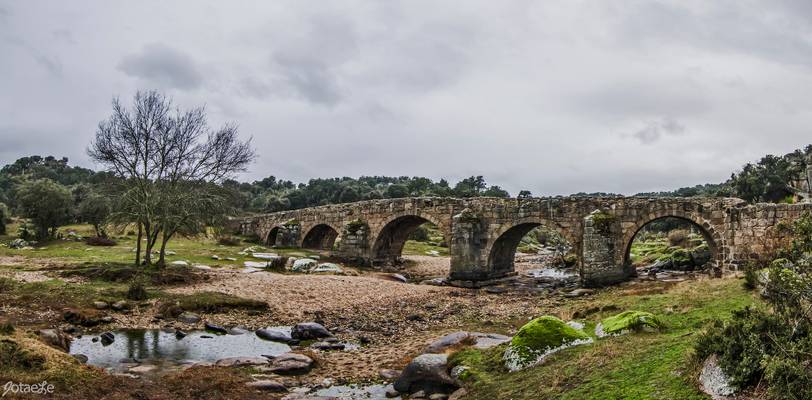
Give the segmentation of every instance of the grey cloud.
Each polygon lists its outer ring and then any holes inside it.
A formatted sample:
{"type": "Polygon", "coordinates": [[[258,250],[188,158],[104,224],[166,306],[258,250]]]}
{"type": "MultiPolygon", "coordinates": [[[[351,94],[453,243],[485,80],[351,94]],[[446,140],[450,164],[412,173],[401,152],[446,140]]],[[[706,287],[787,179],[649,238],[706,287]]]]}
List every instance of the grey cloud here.
{"type": "Polygon", "coordinates": [[[638,140],[643,144],[652,144],[658,141],[665,136],[678,136],[684,134],[686,130],[685,126],[679,122],[671,118],[661,118],[661,119],[649,122],[642,128],[631,134],[632,137],[638,140]]]}
{"type": "Polygon", "coordinates": [[[118,69],[130,76],[142,79],[166,88],[174,88],[187,90],[199,88],[203,82],[203,78],[192,58],[184,52],[161,44],[151,44],[144,47],[141,52],[124,57],[118,65],[118,69]]]}
{"type": "Polygon", "coordinates": [[[56,58],[47,56],[43,54],[36,54],[36,52],[33,56],[36,61],[54,76],[61,77],[62,75],[62,65],[60,61],[56,58]]]}

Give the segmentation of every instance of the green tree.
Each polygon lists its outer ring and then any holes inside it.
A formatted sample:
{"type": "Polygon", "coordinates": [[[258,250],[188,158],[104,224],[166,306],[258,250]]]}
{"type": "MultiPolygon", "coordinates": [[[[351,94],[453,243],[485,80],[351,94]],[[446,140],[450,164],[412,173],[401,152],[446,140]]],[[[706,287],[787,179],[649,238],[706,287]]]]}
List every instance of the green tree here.
{"type": "Polygon", "coordinates": [[[408,187],[402,184],[393,184],[388,186],[386,190],[386,198],[401,198],[408,197],[410,193],[408,187]]]}
{"type": "Polygon", "coordinates": [[[3,203],[0,203],[0,235],[5,235],[6,233],[6,224],[8,216],[8,210],[7,206],[3,203]]]}
{"type": "MultiPolygon", "coordinates": [[[[77,217],[81,222],[90,223],[94,228],[96,237],[107,237],[106,231],[104,227],[108,220],[111,210],[111,204],[107,197],[92,192],[88,194],[85,194],[83,199],[79,204],[77,210],[77,217]]],[[[77,193],[74,190],[74,195],[77,193]]]]}
{"type": "Polygon", "coordinates": [[[23,216],[31,219],[37,230],[37,238],[41,240],[54,237],[58,227],[70,221],[73,201],[70,191],[65,187],[49,179],[39,179],[33,181],[29,181],[21,185],[17,192],[17,199],[23,216]]]}

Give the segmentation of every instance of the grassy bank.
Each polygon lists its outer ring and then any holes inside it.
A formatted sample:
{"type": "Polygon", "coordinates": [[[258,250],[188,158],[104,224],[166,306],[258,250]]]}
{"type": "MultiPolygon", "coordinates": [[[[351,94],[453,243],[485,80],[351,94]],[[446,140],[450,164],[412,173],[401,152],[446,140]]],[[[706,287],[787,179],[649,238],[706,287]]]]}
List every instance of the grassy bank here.
{"type": "Polygon", "coordinates": [[[594,326],[601,319],[623,310],[631,309],[651,312],[661,317],[668,327],[664,333],[641,333],[595,340],[593,344],[574,347],[548,357],[542,364],[519,372],[509,373],[503,366],[501,356],[504,346],[485,351],[467,350],[452,356],[452,364],[468,366],[470,370],[466,375],[466,383],[471,399],[685,399],[707,399],[696,388],[695,380],[696,372],[691,350],[697,332],[708,321],[714,318],[726,318],[732,310],[754,303],[753,295],[743,289],[740,279],[727,279],[687,282],[671,287],[663,287],[640,291],[631,288],[610,290],[551,312],[563,316],[582,315],[588,332],[594,332],[594,326]]]}

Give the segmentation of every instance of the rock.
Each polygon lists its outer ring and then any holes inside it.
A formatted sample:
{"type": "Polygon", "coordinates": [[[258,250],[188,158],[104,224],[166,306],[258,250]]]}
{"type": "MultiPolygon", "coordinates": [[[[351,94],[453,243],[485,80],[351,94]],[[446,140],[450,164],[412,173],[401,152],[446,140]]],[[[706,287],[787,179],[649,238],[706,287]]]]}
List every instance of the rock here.
{"type": "Polygon", "coordinates": [[[546,356],[564,348],[591,342],[591,338],[581,330],[575,329],[556,317],[550,316],[543,316],[533,320],[522,326],[513,338],[503,356],[507,368],[511,371],[516,371],[534,365],[543,360],[546,356]]]}
{"type": "Polygon", "coordinates": [[[730,382],[730,379],[721,368],[718,363],[718,357],[714,354],[706,359],[703,364],[699,379],[701,386],[701,390],[705,393],[709,395],[715,400],[720,400],[725,399],[737,392],[730,382]]]}
{"type": "Polygon", "coordinates": [[[508,290],[503,287],[495,286],[489,286],[484,289],[484,291],[490,294],[499,294],[503,293],[507,291],[508,290]]]}
{"type": "Polygon", "coordinates": [[[626,311],[619,314],[604,319],[596,326],[595,331],[596,336],[601,337],[619,335],[630,332],[644,330],[655,331],[660,330],[663,326],[662,322],[654,315],[648,312],[636,311],[626,311]]]}
{"type": "Polygon", "coordinates": [[[393,388],[390,388],[386,390],[385,394],[386,398],[394,398],[399,396],[400,395],[398,391],[393,388]]]}
{"type": "Polygon", "coordinates": [[[212,332],[225,334],[229,332],[227,329],[219,325],[214,324],[209,322],[205,322],[204,325],[205,329],[212,332]]]}
{"type": "Polygon", "coordinates": [[[21,249],[29,246],[29,243],[23,239],[18,238],[11,241],[8,245],[10,248],[15,249],[21,249]]]}
{"type": "Polygon", "coordinates": [[[389,275],[393,280],[398,281],[404,283],[408,283],[408,279],[404,276],[400,274],[395,273],[389,275]]]}
{"type": "Polygon", "coordinates": [[[439,393],[433,393],[435,394],[431,394],[429,397],[430,400],[446,400],[448,399],[448,395],[447,394],[439,393]]]}
{"type": "Polygon", "coordinates": [[[108,332],[110,331],[102,333],[99,337],[101,342],[103,346],[106,346],[112,344],[115,340],[115,336],[112,332],[108,332]]]}
{"type": "Polygon", "coordinates": [[[398,379],[394,383],[394,387],[398,392],[405,393],[414,393],[419,391],[423,391],[431,393],[449,393],[457,389],[459,385],[447,372],[447,355],[443,354],[423,354],[414,358],[410,362],[405,368],[398,379]]]}
{"type": "Polygon", "coordinates": [[[82,364],[86,364],[88,361],[88,357],[82,354],[76,354],[72,355],[72,357],[82,364]]]}
{"type": "Polygon", "coordinates": [[[268,260],[272,260],[280,257],[278,256],[280,255],[273,253],[252,253],[252,257],[260,259],[268,260]]]}
{"type": "Polygon", "coordinates": [[[485,333],[460,331],[448,334],[432,342],[424,349],[423,353],[434,353],[438,354],[447,353],[468,346],[473,346],[479,349],[485,349],[493,347],[511,340],[508,336],[492,333],[485,333]]]}
{"type": "Polygon", "coordinates": [[[122,300],[114,303],[111,306],[112,309],[117,311],[121,311],[125,310],[129,308],[129,304],[126,301],[122,300]]]}
{"type": "Polygon", "coordinates": [[[214,364],[215,366],[224,367],[233,367],[250,366],[265,365],[269,363],[268,359],[261,357],[230,357],[217,360],[214,364]]]}
{"type": "Polygon", "coordinates": [[[185,261],[183,261],[177,260],[179,261],[174,261],[170,263],[170,265],[181,266],[189,266],[189,263],[185,261]]]}
{"type": "Polygon", "coordinates": [[[70,346],[71,338],[67,335],[55,329],[42,329],[38,333],[42,341],[49,345],[57,348],[66,352],[69,352],[70,346]]]}
{"type": "Polygon", "coordinates": [[[212,254],[211,259],[215,260],[219,260],[222,258],[217,255],[213,255],[212,254]]]}
{"type": "Polygon", "coordinates": [[[451,394],[448,398],[448,400],[459,400],[466,396],[468,393],[466,389],[464,388],[460,388],[451,394]]]}
{"type": "Polygon", "coordinates": [[[311,345],[311,348],[318,350],[325,351],[340,350],[344,350],[346,346],[342,343],[319,342],[316,342],[311,345]]]}
{"type": "Polygon", "coordinates": [[[411,314],[409,315],[408,315],[404,318],[408,321],[423,321],[424,319],[422,315],[416,314],[411,314]]]}
{"type": "Polygon", "coordinates": [[[289,257],[286,262],[284,267],[285,267],[286,270],[292,270],[293,267],[295,263],[298,259],[295,257],[289,257]]]}
{"type": "Polygon", "coordinates": [[[424,280],[419,283],[422,285],[445,286],[447,285],[447,283],[446,278],[433,278],[431,279],[424,280]]]}
{"type": "Polygon", "coordinates": [[[696,267],[704,265],[712,260],[712,254],[708,245],[704,243],[690,250],[690,257],[693,263],[696,267]]]}
{"type": "Polygon", "coordinates": [[[193,268],[201,270],[210,270],[212,269],[210,266],[197,264],[193,266],[193,268]]]}
{"type": "Polygon", "coordinates": [[[115,321],[115,319],[111,316],[105,316],[100,319],[101,324],[102,323],[111,323],[115,321]]]}
{"type": "Polygon", "coordinates": [[[270,365],[263,369],[266,371],[280,375],[300,375],[308,373],[312,369],[314,362],[311,358],[302,354],[294,353],[285,353],[271,360],[270,365]]]}
{"type": "Polygon", "coordinates": [[[304,258],[295,260],[290,270],[294,272],[309,272],[313,268],[317,267],[317,261],[311,258],[304,258]]]}
{"type": "Polygon", "coordinates": [[[413,393],[408,397],[411,399],[425,399],[426,394],[425,391],[421,390],[418,391],[413,393]]]}
{"type": "Polygon", "coordinates": [[[201,318],[196,314],[189,312],[184,312],[178,316],[177,319],[178,321],[189,324],[195,324],[199,322],[200,322],[201,318]]]}
{"type": "Polygon", "coordinates": [[[259,337],[266,340],[287,343],[291,343],[297,341],[296,339],[293,339],[289,330],[286,332],[278,328],[264,328],[256,331],[255,334],[259,337]]]}
{"type": "Polygon", "coordinates": [[[245,261],[243,265],[247,268],[265,268],[268,264],[265,262],[245,261]]]}
{"type": "Polygon", "coordinates": [[[244,328],[240,327],[234,327],[228,330],[228,334],[233,335],[241,335],[251,333],[250,331],[244,328]]]}
{"type": "Polygon", "coordinates": [[[344,271],[336,264],[331,263],[322,263],[309,271],[312,273],[340,273],[344,271]]]}
{"type": "Polygon", "coordinates": [[[64,320],[69,323],[86,327],[90,327],[98,325],[100,323],[99,318],[99,312],[95,310],[77,309],[64,309],[63,316],[64,320]]]}
{"type": "Polygon", "coordinates": [[[228,261],[237,261],[237,259],[233,257],[226,257],[225,260],[228,261]]]}
{"type": "Polygon", "coordinates": [[[143,364],[145,365],[140,365],[129,369],[129,372],[140,374],[148,373],[156,370],[157,366],[156,365],[148,364],[143,364]]]}
{"type": "Polygon", "coordinates": [[[178,340],[182,339],[187,336],[187,333],[184,332],[180,330],[176,330],[175,332],[175,336],[178,340]]]}
{"type": "Polygon", "coordinates": [[[259,380],[255,381],[246,383],[246,386],[257,390],[274,393],[286,392],[287,389],[284,384],[274,380],[259,380]]]}
{"type": "Polygon", "coordinates": [[[93,304],[94,308],[98,310],[103,310],[109,308],[109,304],[105,302],[101,301],[94,301],[93,304]]]}
{"type": "Polygon", "coordinates": [[[68,325],[62,328],[62,332],[69,334],[81,334],[81,329],[73,325],[68,325]]]}
{"type": "Polygon", "coordinates": [[[307,340],[324,338],[333,336],[325,327],[320,324],[313,322],[307,322],[303,323],[300,323],[294,326],[291,331],[291,338],[299,340],[307,340]]]}
{"type": "Polygon", "coordinates": [[[176,255],[178,254],[174,251],[168,250],[164,252],[166,253],[164,254],[169,255],[176,255]]]}
{"type": "Polygon", "coordinates": [[[379,376],[383,379],[387,381],[393,381],[397,379],[401,375],[401,371],[390,369],[383,369],[379,371],[379,376]]]}
{"type": "Polygon", "coordinates": [[[585,295],[590,294],[594,292],[592,289],[584,288],[579,288],[565,294],[563,295],[566,297],[570,298],[579,297],[585,295]]]}

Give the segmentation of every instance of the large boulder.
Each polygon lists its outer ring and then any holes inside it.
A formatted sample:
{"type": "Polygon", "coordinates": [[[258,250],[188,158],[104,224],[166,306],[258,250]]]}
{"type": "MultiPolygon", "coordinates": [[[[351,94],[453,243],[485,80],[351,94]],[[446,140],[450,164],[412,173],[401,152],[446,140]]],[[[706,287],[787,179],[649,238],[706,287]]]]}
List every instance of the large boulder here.
{"type": "Polygon", "coordinates": [[[291,329],[291,338],[298,340],[310,340],[324,338],[334,336],[325,327],[320,324],[313,322],[298,323],[291,329]]]}
{"type": "Polygon", "coordinates": [[[458,382],[448,374],[447,369],[448,356],[444,354],[423,354],[412,359],[394,383],[395,390],[402,393],[414,393],[420,391],[427,393],[451,393],[460,386],[458,382]]]}
{"type": "Polygon", "coordinates": [[[565,348],[581,344],[589,343],[593,340],[583,331],[569,325],[563,321],[553,316],[542,316],[531,321],[520,328],[516,335],[512,338],[508,347],[503,356],[507,368],[513,372],[539,363],[548,355],[565,348]]]}
{"type": "Polygon", "coordinates": [[[57,348],[66,352],[70,350],[71,337],[56,329],[42,329],[38,333],[42,341],[49,345],[57,348]]]}
{"type": "Polygon", "coordinates": [[[264,365],[269,363],[269,359],[262,357],[230,357],[217,360],[214,364],[215,366],[226,367],[232,367],[251,366],[264,365]]]}
{"type": "Polygon", "coordinates": [[[693,261],[694,265],[698,267],[702,266],[711,261],[712,255],[710,249],[708,245],[704,243],[695,247],[691,250],[690,255],[693,261]]]}
{"type": "Polygon", "coordinates": [[[649,331],[656,331],[663,328],[663,323],[654,315],[648,312],[638,311],[626,311],[619,314],[604,319],[595,327],[595,333],[597,337],[615,336],[631,332],[644,330],[649,331]]]}
{"type": "Polygon", "coordinates": [[[317,261],[313,259],[309,258],[301,258],[303,259],[298,259],[294,261],[292,267],[289,269],[294,272],[308,272],[317,266],[317,261]]]}

